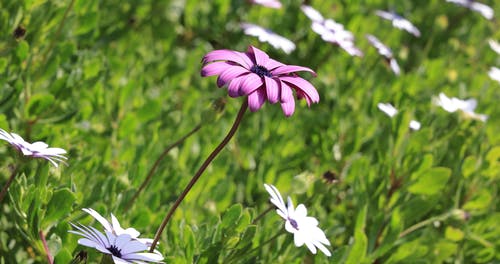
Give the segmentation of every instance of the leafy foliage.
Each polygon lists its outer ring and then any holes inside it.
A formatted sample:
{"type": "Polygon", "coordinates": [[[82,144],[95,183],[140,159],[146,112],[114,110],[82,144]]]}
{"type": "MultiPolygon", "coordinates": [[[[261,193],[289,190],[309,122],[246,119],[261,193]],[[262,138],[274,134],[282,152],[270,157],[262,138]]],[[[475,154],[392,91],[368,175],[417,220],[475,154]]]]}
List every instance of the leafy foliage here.
{"type": "MultiPolygon", "coordinates": [[[[79,209],[90,206],[104,215],[116,214],[126,227],[132,226],[151,238],[165,214],[193,174],[230,128],[242,99],[229,98],[224,90],[215,88],[215,78],[200,78],[201,57],[213,49],[245,50],[250,44],[264,50],[278,61],[313,68],[319,76],[310,80],[320,92],[321,102],[308,109],[302,101],[291,118],[284,118],[278,105],[265,105],[260,111],[246,114],[235,138],[214,161],[180,206],[161,238],[159,248],[168,263],[485,263],[500,261],[500,212],[497,203],[500,177],[499,84],[487,77],[489,66],[500,66],[500,57],[488,47],[487,39],[500,40],[498,20],[488,21],[473,11],[439,0],[401,1],[364,0],[352,1],[308,1],[325,16],[336,20],[356,35],[356,42],[366,55],[355,59],[334,45],[325,43],[310,28],[310,22],[300,10],[300,1],[283,1],[283,9],[270,9],[239,0],[194,1],[188,0],[126,2],[87,0],[55,1],[38,0],[8,1],[0,3],[0,77],[0,128],[22,135],[26,140],[41,141],[68,150],[68,166],[53,169],[47,162],[23,158],[6,144],[0,144],[0,183],[2,187],[13,171],[18,173],[0,207],[0,263],[44,263],[47,255],[40,237],[44,236],[56,263],[69,263],[82,249],[87,251],[90,264],[100,260],[98,253],[76,245],[78,237],[68,233],[70,222],[90,223],[91,219],[79,209]],[[310,254],[306,248],[295,248],[292,237],[284,234],[281,219],[272,213],[259,217],[270,205],[262,183],[272,183],[295,200],[307,205],[309,212],[317,218],[332,244],[332,258],[310,254]],[[430,102],[440,91],[461,98],[477,98],[478,112],[490,115],[486,123],[445,111],[430,102]],[[298,47],[290,56],[242,33],[238,26],[241,21],[259,24],[292,40],[298,47]],[[124,208],[165,148],[199,124],[203,128],[169,153],[159,165],[152,181],[128,212],[124,208]],[[410,20],[423,32],[419,39],[395,28],[375,15],[374,10],[392,8],[410,20]],[[392,49],[404,73],[397,78],[363,36],[373,33],[392,49]],[[378,102],[390,102],[400,110],[392,120],[377,109],[378,102]],[[420,131],[409,130],[408,124],[413,118],[423,123],[420,131]],[[213,110],[212,103],[223,97],[224,113],[213,110]]],[[[500,14],[500,1],[485,1],[500,14]]]]}

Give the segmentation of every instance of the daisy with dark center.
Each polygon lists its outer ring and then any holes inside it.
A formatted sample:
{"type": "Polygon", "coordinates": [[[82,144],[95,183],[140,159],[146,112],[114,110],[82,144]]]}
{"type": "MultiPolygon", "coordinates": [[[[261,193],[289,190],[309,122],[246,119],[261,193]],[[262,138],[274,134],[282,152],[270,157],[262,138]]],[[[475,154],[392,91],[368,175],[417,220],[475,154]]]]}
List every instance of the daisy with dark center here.
{"type": "Polygon", "coordinates": [[[327,256],[331,256],[330,251],[324,246],[330,244],[323,231],[318,226],[318,222],[316,218],[308,216],[306,207],[302,204],[300,204],[295,208],[290,197],[288,197],[288,205],[286,205],[280,193],[276,187],[272,185],[264,184],[266,191],[270,194],[271,198],[270,200],[277,208],[276,213],[285,220],[285,229],[294,235],[294,242],[295,246],[299,247],[305,244],[310,251],[314,254],[316,254],[318,249],[323,252],[327,256]]]}
{"type": "Polygon", "coordinates": [[[64,163],[67,158],[63,155],[67,153],[64,149],[58,148],[49,148],[45,142],[38,141],[33,143],[26,142],[22,137],[15,133],[9,133],[2,129],[0,129],[0,139],[6,141],[25,156],[29,156],[35,158],[40,158],[44,159],[48,161],[56,167],[58,167],[59,163],[64,163]]]}
{"type": "Polygon", "coordinates": [[[157,251],[153,253],[147,252],[149,246],[134,238],[129,233],[116,234],[109,231],[105,231],[105,234],[90,226],[70,224],[78,231],[71,230],[68,232],[75,234],[84,236],[78,240],[78,244],[85,246],[94,248],[102,253],[110,255],[114,263],[119,264],[124,264],[137,263],[141,264],[148,263],[159,263],[163,260],[163,256],[157,251]]]}
{"type": "Polygon", "coordinates": [[[299,99],[304,98],[308,105],[319,102],[319,95],[313,85],[306,80],[298,76],[295,72],[304,71],[309,72],[315,76],[315,72],[309,68],[300,66],[290,65],[286,65],[270,58],[266,53],[250,45],[246,53],[230,50],[216,50],[208,53],[203,59],[203,67],[200,74],[204,77],[218,75],[217,84],[220,87],[227,86],[228,90],[228,94],[232,97],[247,96],[248,104],[251,111],[258,111],[267,100],[272,104],[279,102],[285,115],[290,116],[294,113],[295,107],[295,103],[292,91],[295,91],[299,99]]]}
{"type": "Polygon", "coordinates": [[[232,138],[235,134],[248,107],[252,112],[260,109],[266,100],[273,104],[279,102],[285,116],[291,116],[295,111],[294,91],[299,99],[304,98],[308,105],[319,102],[319,94],[311,83],[298,76],[295,72],[304,71],[317,75],[314,71],[306,67],[291,65],[287,65],[272,59],[264,52],[250,45],[246,53],[230,50],[214,50],[205,55],[202,60],[201,77],[218,75],[217,82],[218,87],[226,86],[231,97],[247,96],[244,101],[231,128],[226,136],[205,160],[169,210],[158,228],[150,249],[152,253],[164,229],[176,210],[206,169],[232,138]]]}
{"type": "MultiPolygon", "coordinates": [[[[49,148],[45,142],[39,141],[32,143],[26,142],[22,137],[15,133],[9,133],[2,129],[0,129],[0,140],[3,140],[7,142],[15,149],[23,155],[29,157],[37,158],[41,158],[48,161],[56,167],[58,167],[60,163],[64,163],[67,158],[64,154],[66,154],[66,150],[59,148],[49,148]]],[[[0,192],[0,201],[1,203],[14,179],[18,173],[17,172],[18,166],[15,166],[12,171],[11,175],[7,181],[3,186],[0,192]]]]}

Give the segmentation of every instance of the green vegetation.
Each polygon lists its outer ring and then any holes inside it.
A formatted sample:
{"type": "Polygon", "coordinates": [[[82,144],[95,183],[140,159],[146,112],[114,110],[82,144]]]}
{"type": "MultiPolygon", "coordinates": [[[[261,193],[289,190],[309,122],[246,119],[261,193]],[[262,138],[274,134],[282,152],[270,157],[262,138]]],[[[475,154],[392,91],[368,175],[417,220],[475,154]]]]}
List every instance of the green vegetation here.
{"type": "Polygon", "coordinates": [[[47,263],[47,255],[40,237],[44,236],[55,263],[68,263],[82,250],[88,251],[88,263],[98,263],[102,257],[96,250],[78,245],[69,223],[97,224],[82,208],[93,208],[107,218],[113,213],[124,227],[135,227],[145,237],[153,237],[167,211],[199,167],[230,128],[244,98],[229,98],[226,88],[218,89],[215,77],[201,78],[201,58],[214,49],[246,50],[252,44],[283,63],[305,66],[317,71],[316,79],[307,74],[300,75],[312,82],[322,100],[308,108],[304,100],[298,100],[294,115],[286,119],[279,105],[266,103],[258,112],[247,112],[234,138],[208,168],[175,213],[162,236],[158,248],[167,263],[491,263],[500,261],[500,212],[498,204],[500,173],[500,84],[487,76],[490,66],[500,67],[500,56],[488,46],[488,39],[500,40],[499,0],[483,1],[494,8],[498,19],[487,20],[477,13],[442,0],[397,1],[369,0],[309,1],[312,6],[353,32],[364,57],[352,57],[337,46],[325,42],[310,29],[311,22],[300,10],[300,1],[284,0],[282,9],[267,8],[239,0],[104,1],[90,0],[48,1],[44,0],[4,1],[0,5],[0,128],[20,135],[29,142],[40,141],[68,150],[68,164],[54,168],[46,160],[22,158],[7,142],[0,141],[0,186],[4,186],[15,167],[18,174],[0,205],[0,263],[47,263]],[[331,244],[332,257],[310,253],[306,247],[295,248],[292,235],[284,231],[282,219],[272,211],[252,223],[255,218],[271,207],[263,183],[274,184],[285,197],[290,195],[295,204],[305,203],[309,214],[317,218],[331,244]],[[292,40],[298,47],[289,55],[242,33],[239,22],[256,23],[292,40]],[[478,100],[477,112],[489,115],[486,122],[472,119],[459,112],[449,113],[431,102],[441,92],[462,99],[474,98],[478,100]],[[164,149],[200,124],[200,130],[170,151],[160,163],[150,183],[128,211],[124,209],[164,149]],[[414,23],[422,33],[420,39],[398,29],[374,14],[374,10],[391,8],[414,23]],[[373,34],[392,49],[403,71],[396,77],[376,50],[368,44],[364,34],[373,34]],[[400,111],[392,119],[376,108],[379,102],[390,102],[400,111]],[[413,118],[423,125],[417,132],[407,125],[413,118]]]}

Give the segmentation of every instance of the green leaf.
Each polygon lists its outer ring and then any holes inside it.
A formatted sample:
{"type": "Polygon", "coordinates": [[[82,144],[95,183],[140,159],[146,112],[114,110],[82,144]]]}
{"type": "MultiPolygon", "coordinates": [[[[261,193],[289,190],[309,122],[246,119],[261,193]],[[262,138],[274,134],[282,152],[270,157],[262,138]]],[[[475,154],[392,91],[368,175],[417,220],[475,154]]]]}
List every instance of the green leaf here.
{"type": "Polygon", "coordinates": [[[240,217],[242,212],[242,208],[241,204],[236,204],[232,206],[224,213],[224,214],[222,218],[221,227],[225,229],[227,228],[234,227],[237,223],[237,222],[240,217]]]}
{"type": "Polygon", "coordinates": [[[72,206],[76,198],[74,194],[69,190],[69,189],[65,188],[54,191],[52,198],[48,204],[47,209],[44,220],[44,224],[49,225],[59,220],[68,214],[72,211],[72,206]]]}
{"type": "Polygon", "coordinates": [[[445,230],[445,237],[450,240],[453,241],[457,242],[463,240],[464,236],[464,232],[462,230],[455,228],[451,226],[447,226],[445,230]]]}
{"type": "Polygon", "coordinates": [[[445,187],[448,180],[451,175],[451,170],[448,168],[440,167],[436,167],[431,169],[420,172],[414,177],[413,175],[412,178],[416,178],[416,182],[411,185],[408,189],[408,191],[414,194],[429,195],[433,195],[437,194],[445,187]]]}
{"type": "Polygon", "coordinates": [[[26,59],[29,53],[29,45],[25,40],[21,40],[18,44],[16,48],[16,55],[19,60],[22,61],[26,59]]]}
{"type": "Polygon", "coordinates": [[[32,118],[37,117],[47,111],[53,104],[55,100],[54,96],[50,94],[34,94],[30,99],[26,107],[26,112],[28,116],[32,118]]]}
{"type": "Polygon", "coordinates": [[[366,205],[360,211],[357,216],[354,237],[354,242],[349,253],[346,263],[350,264],[359,263],[363,263],[366,255],[368,243],[368,239],[365,233],[365,229],[367,212],[368,210],[366,205]]]}

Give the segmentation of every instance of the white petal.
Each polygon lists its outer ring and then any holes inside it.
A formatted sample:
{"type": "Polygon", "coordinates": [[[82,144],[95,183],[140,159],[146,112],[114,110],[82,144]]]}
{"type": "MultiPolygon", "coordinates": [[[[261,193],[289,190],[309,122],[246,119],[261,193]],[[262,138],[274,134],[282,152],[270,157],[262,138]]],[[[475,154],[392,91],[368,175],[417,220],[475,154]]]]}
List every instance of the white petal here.
{"type": "Polygon", "coordinates": [[[83,208],[82,210],[86,212],[96,219],[107,231],[111,231],[113,230],[110,223],[96,211],[94,209],[90,208],[83,208]]]}
{"type": "Polygon", "coordinates": [[[163,260],[163,256],[160,255],[162,254],[149,253],[143,252],[145,253],[137,253],[129,254],[122,256],[124,258],[128,260],[137,260],[148,261],[153,262],[151,261],[157,262],[163,260]]]}

